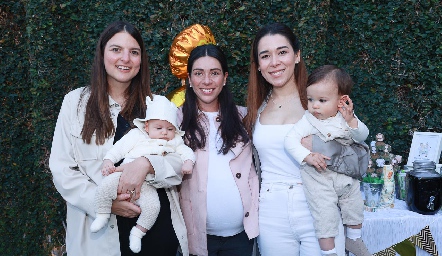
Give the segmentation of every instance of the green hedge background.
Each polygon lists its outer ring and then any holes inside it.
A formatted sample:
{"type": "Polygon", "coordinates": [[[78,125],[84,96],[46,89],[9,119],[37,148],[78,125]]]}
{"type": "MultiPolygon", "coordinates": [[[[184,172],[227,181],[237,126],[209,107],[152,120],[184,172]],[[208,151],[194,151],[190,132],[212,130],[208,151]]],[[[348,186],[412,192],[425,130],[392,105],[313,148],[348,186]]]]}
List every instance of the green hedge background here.
{"type": "Polygon", "coordinates": [[[0,49],[1,74],[0,79],[1,118],[0,153],[0,194],[1,202],[0,225],[0,251],[2,255],[55,255],[51,250],[64,244],[65,203],[53,186],[48,164],[52,135],[63,95],[73,89],[87,84],[95,45],[101,31],[113,20],[128,20],[142,31],[150,58],[154,93],[166,94],[179,87],[180,81],[171,74],[168,61],[169,49],[174,37],[185,28],[196,23],[209,26],[218,42],[228,56],[230,68],[229,83],[236,96],[237,103],[243,105],[245,98],[251,40],[259,27],[275,20],[289,25],[302,41],[302,52],[310,71],[322,64],[335,64],[348,70],[356,84],[352,97],[355,101],[357,114],[370,128],[371,133],[368,141],[373,140],[376,133],[382,132],[395,153],[407,159],[413,131],[441,132],[442,70],[442,3],[438,0],[357,1],[353,0],[265,1],[168,0],[160,1],[125,1],[33,0],[9,1],[0,2],[0,24],[1,28],[0,49]]]}

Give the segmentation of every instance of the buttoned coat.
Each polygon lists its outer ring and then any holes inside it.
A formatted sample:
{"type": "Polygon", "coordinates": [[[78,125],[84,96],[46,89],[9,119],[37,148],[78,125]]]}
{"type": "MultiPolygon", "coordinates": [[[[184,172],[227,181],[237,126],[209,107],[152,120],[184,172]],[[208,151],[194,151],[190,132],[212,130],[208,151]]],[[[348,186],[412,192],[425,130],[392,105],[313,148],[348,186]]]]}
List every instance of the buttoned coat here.
{"type": "MultiPolygon", "coordinates": [[[[208,255],[207,246],[207,234],[206,230],[207,210],[207,187],[209,156],[209,145],[210,141],[206,141],[205,148],[196,150],[196,160],[192,174],[184,176],[180,189],[180,203],[187,229],[190,254],[202,256],[208,255]]],[[[241,197],[244,211],[243,223],[245,231],[249,239],[257,237],[259,233],[258,220],[258,209],[259,183],[257,174],[252,159],[252,154],[251,141],[246,144],[238,143],[231,150],[234,155],[233,159],[229,162],[230,168],[241,197]]],[[[201,110],[199,119],[207,134],[209,129],[208,117],[201,110]]],[[[178,112],[178,123],[182,123],[182,107],[178,112]]],[[[241,116],[245,115],[246,109],[243,107],[238,107],[241,116]]],[[[219,122],[214,121],[217,129],[219,126],[219,122]]]]}
{"type": "MultiPolygon", "coordinates": [[[[66,202],[67,206],[66,226],[66,243],[68,255],[120,256],[119,237],[116,216],[112,214],[108,225],[95,234],[90,231],[90,226],[95,217],[94,202],[94,197],[97,186],[102,180],[101,167],[104,156],[113,144],[114,136],[108,137],[103,145],[95,145],[95,133],[90,144],[84,143],[81,135],[85,114],[85,108],[89,94],[88,89],[79,88],[67,94],[64,98],[55,128],[49,164],[53,177],[54,185],[66,202]],[[83,92],[85,97],[80,98],[83,92]]],[[[146,155],[155,170],[162,170],[146,176],[146,182],[157,187],[164,187],[170,202],[172,222],[182,250],[184,255],[188,255],[186,229],[180,208],[176,185],[180,184],[182,179],[181,172],[181,160],[178,154],[171,153],[165,156],[146,155]]],[[[111,117],[116,128],[117,118],[121,108],[113,99],[109,97],[111,117]]]]}

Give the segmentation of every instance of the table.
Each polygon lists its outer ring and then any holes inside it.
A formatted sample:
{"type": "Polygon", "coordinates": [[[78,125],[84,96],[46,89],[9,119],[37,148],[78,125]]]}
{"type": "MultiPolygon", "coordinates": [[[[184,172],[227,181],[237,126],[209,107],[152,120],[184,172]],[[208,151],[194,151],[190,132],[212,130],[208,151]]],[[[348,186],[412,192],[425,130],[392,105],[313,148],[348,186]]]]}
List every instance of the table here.
{"type": "MultiPolygon", "coordinates": [[[[372,254],[383,250],[412,236],[417,234],[428,225],[437,247],[440,256],[442,253],[442,213],[441,209],[436,215],[422,215],[409,210],[404,200],[395,199],[394,208],[379,209],[375,212],[370,212],[364,211],[364,219],[362,231],[362,237],[367,246],[367,247],[372,254]]],[[[416,255],[428,256],[430,254],[416,246],[416,255]]]]}

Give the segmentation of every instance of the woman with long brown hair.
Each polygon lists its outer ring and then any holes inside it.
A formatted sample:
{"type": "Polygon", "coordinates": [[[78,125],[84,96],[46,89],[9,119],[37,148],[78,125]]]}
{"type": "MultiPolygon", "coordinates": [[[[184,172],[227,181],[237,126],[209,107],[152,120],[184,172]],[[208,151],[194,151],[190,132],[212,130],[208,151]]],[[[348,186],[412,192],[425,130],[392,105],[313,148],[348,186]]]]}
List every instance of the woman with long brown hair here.
{"type": "Polygon", "coordinates": [[[148,59],[141,35],[134,26],[127,22],[119,21],[111,24],[103,31],[97,44],[95,56],[92,68],[90,85],[76,89],[68,93],[64,98],[55,129],[49,163],[55,186],[67,203],[67,222],[66,247],[69,255],[132,255],[129,245],[129,231],[134,225],[141,210],[134,202],[139,197],[141,185],[144,180],[157,187],[161,205],[159,215],[154,225],[142,239],[143,247],[140,255],[175,255],[179,244],[183,252],[187,255],[187,242],[186,233],[175,186],[181,183],[181,159],[177,154],[159,155],[148,155],[138,158],[132,162],[118,167],[122,174],[120,180],[117,199],[113,201],[111,217],[106,227],[95,233],[91,233],[90,226],[95,217],[94,204],[94,197],[97,186],[102,181],[101,166],[104,155],[128,130],[134,127],[133,122],[134,118],[144,118],[146,111],[146,97],[151,97],[148,59]]]}
{"type": "Polygon", "coordinates": [[[185,133],[184,137],[186,144],[194,150],[196,159],[192,174],[184,176],[180,191],[180,201],[188,233],[189,248],[190,254],[202,256],[207,255],[252,255],[254,239],[258,234],[258,178],[252,161],[251,142],[242,121],[246,109],[235,104],[227,82],[228,72],[227,60],[221,49],[213,44],[199,46],[193,49],[189,57],[187,69],[189,77],[189,83],[186,89],[185,101],[178,117],[181,121],[181,128],[185,133]]]}
{"type": "MultiPolygon", "coordinates": [[[[307,107],[306,84],[308,76],[306,67],[302,57],[299,40],[288,26],[278,23],[273,23],[262,27],[256,34],[251,49],[251,61],[248,87],[247,106],[248,113],[245,119],[246,127],[253,140],[255,165],[260,175],[261,181],[259,208],[259,224],[260,234],[258,238],[259,251],[263,255],[273,255],[276,251],[279,255],[298,256],[322,255],[314,230],[312,216],[308,207],[302,184],[300,172],[300,164],[293,159],[284,148],[284,140],[287,133],[302,117],[307,107]]],[[[336,239],[338,255],[344,255],[342,236],[336,239]]],[[[321,167],[325,167],[325,161],[321,167]]]]}

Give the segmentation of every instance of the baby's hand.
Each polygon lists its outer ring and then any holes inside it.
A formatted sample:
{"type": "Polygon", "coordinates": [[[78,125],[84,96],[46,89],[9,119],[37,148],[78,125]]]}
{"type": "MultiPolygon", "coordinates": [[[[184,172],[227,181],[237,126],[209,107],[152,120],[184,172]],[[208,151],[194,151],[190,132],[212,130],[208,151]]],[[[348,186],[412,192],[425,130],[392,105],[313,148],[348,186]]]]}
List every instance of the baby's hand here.
{"type": "Polygon", "coordinates": [[[185,174],[191,174],[193,169],[193,162],[190,160],[185,160],[182,166],[182,173],[185,174]]]}
{"type": "Polygon", "coordinates": [[[113,162],[107,159],[106,158],[103,162],[102,166],[102,170],[101,171],[103,176],[107,176],[112,173],[115,172],[116,167],[115,167],[113,162]]]}
{"type": "Polygon", "coordinates": [[[346,95],[342,97],[339,104],[339,113],[340,111],[347,124],[352,128],[357,128],[357,120],[354,115],[353,110],[354,112],[354,106],[350,97],[346,95]]]}
{"type": "Polygon", "coordinates": [[[304,162],[316,168],[317,171],[325,170],[327,166],[325,159],[326,160],[330,160],[330,158],[326,156],[319,153],[315,153],[311,152],[304,160],[304,162]]]}

